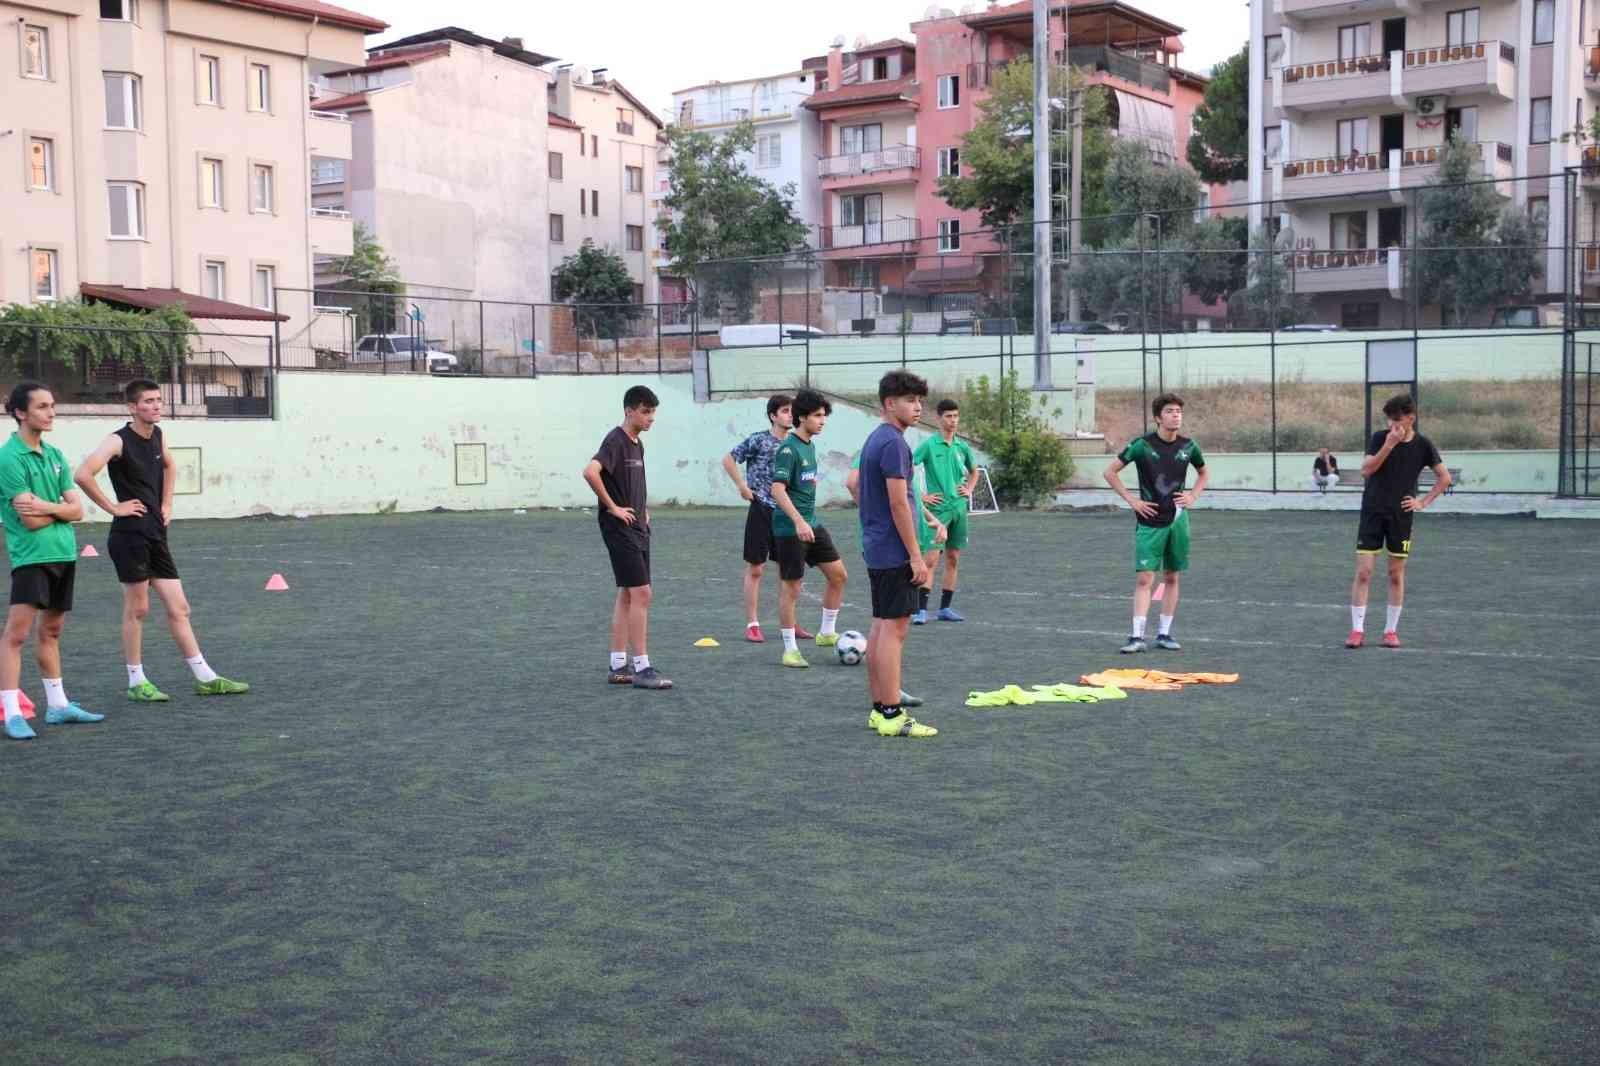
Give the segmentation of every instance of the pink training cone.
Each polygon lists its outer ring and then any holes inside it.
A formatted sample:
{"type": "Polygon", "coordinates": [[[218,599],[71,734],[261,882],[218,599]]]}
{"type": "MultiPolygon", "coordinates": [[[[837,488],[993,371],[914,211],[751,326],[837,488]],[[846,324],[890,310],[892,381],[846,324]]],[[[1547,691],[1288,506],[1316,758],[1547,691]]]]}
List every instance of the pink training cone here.
{"type": "Polygon", "coordinates": [[[80,557],[88,558],[97,557],[99,554],[93,544],[86,544],[80,553],[80,557]]]}
{"type": "Polygon", "coordinates": [[[265,591],[287,591],[289,588],[288,584],[280,573],[273,573],[265,585],[265,591]]]}

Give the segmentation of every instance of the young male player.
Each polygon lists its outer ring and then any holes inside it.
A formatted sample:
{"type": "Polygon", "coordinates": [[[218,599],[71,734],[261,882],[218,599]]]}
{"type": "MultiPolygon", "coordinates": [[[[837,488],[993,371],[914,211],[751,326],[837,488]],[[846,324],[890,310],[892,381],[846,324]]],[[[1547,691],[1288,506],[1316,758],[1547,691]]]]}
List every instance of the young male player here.
{"type": "Polygon", "coordinates": [[[1188,566],[1190,536],[1187,510],[1197,502],[1209,482],[1209,472],[1197,442],[1180,435],[1183,419],[1183,399],[1168,392],[1154,399],[1151,410],[1157,419],[1157,430],[1129,443],[1103,474],[1109,486],[1131,507],[1136,516],[1134,545],[1136,580],[1133,608],[1132,633],[1121,653],[1146,652],[1145,631],[1156,571],[1165,571],[1164,591],[1156,647],[1172,651],[1182,648],[1171,633],[1179,598],[1180,575],[1188,566]],[[1129,464],[1136,465],[1140,494],[1135,497],[1118,475],[1129,464]],[[1199,472],[1193,489],[1184,489],[1190,465],[1199,472]]]}
{"type": "Polygon", "coordinates": [[[61,451],[43,441],[42,435],[54,428],[54,398],[48,389],[35,382],[21,382],[10,392],[5,411],[16,421],[16,430],[0,450],[0,515],[13,574],[10,601],[0,652],[0,705],[3,709],[5,735],[19,741],[37,736],[20,712],[21,649],[38,617],[39,623],[35,649],[47,701],[46,724],[97,723],[105,716],[86,711],[67,698],[63,685],[59,642],[73,599],[77,542],[70,524],[83,518],[83,508],[72,481],[71,471],[61,451]]]}
{"type": "MultiPolygon", "coordinates": [[[[919,547],[925,550],[943,542],[948,534],[945,528],[929,511],[925,504],[917,508],[919,547]]],[[[846,488],[853,501],[859,506],[861,502],[860,485],[860,466],[862,453],[858,451],[854,457],[846,481],[846,488]]],[[[922,698],[912,695],[902,688],[898,694],[902,707],[912,708],[922,706],[924,702],[922,698]]],[[[925,592],[931,590],[932,575],[930,570],[918,591],[925,592]]]]}
{"type": "Polygon", "coordinates": [[[930,737],[937,735],[937,729],[918,722],[905,711],[901,702],[901,666],[903,646],[917,599],[917,588],[927,582],[928,570],[918,545],[912,482],[912,457],[903,432],[919,420],[928,385],[922,378],[903,369],[887,372],[878,383],[882,422],[868,437],[862,449],[859,478],[861,541],[869,575],[874,620],[868,640],[867,669],[872,709],[867,724],[881,736],[930,737]]]}
{"type": "Polygon", "coordinates": [[[624,395],[624,421],[606,435],[582,475],[599,500],[598,521],[618,589],[610,632],[610,660],[608,682],[655,690],[671,689],[672,683],[651,665],[647,651],[648,613],[652,598],[650,570],[650,530],[643,445],[639,437],[653,425],[659,400],[647,386],[632,386],[624,395]]]}
{"type": "Polygon", "coordinates": [[[164,409],[160,386],[151,379],[135,379],[123,388],[131,421],[107,438],[80,464],[74,482],[92,502],[113,516],[107,547],[123,589],[122,642],[128,677],[128,699],[139,702],[164,702],[170,698],[147,679],[142,666],[142,635],[152,586],[163,603],[174,640],[192,672],[198,695],[228,695],[249,692],[249,685],[219,676],[206,662],[190,624],[190,609],[166,538],[172,513],[176,466],[159,426],[164,409]],[[103,468],[108,470],[117,501],[113,503],[98,486],[97,477],[103,468]]]}
{"type": "MultiPolygon", "coordinates": [[[[793,426],[792,397],[775,393],[766,403],[770,429],[752,434],[733,448],[722,460],[723,467],[743,498],[750,502],[744,532],[743,557],[747,567],[743,582],[743,599],[747,621],[745,640],[755,643],[765,642],[758,616],[759,591],[766,561],[776,556],[773,529],[774,504],[771,493],[773,463],[779,447],[793,426]],[[745,471],[741,474],[739,463],[745,464],[745,471]]],[[[797,627],[797,636],[808,640],[812,634],[797,627]]]]}
{"type": "Polygon", "coordinates": [[[776,507],[772,518],[780,580],[780,626],[784,647],[783,666],[803,668],[809,665],[797,647],[796,606],[807,565],[820,570],[828,582],[822,600],[821,627],[814,640],[820,648],[837,645],[836,623],[847,578],[845,567],[827,529],[815,517],[816,482],[820,472],[813,439],[821,433],[831,412],[831,403],[814,390],[801,389],[793,399],[793,428],[777,450],[770,488],[776,507]]]}
{"type": "MultiPolygon", "coordinates": [[[[942,551],[945,560],[940,607],[936,618],[943,621],[961,622],[966,619],[951,606],[957,588],[960,557],[968,542],[968,516],[971,494],[979,477],[975,457],[966,442],[956,438],[960,416],[958,402],[947,397],[938,403],[940,434],[925,439],[913,454],[913,463],[923,467],[927,491],[921,499],[947,530],[947,538],[942,545],[921,543],[930,572],[937,565],[942,551]]],[[[912,625],[926,624],[931,585],[919,593],[919,609],[912,615],[912,625]]]]}
{"type": "Polygon", "coordinates": [[[1364,484],[1357,544],[1357,565],[1351,595],[1351,628],[1345,647],[1360,648],[1364,643],[1364,622],[1371,578],[1379,550],[1388,552],[1388,602],[1382,645],[1388,648],[1400,648],[1397,628],[1404,600],[1405,569],[1412,545],[1413,514],[1426,509],[1452,482],[1435,444],[1415,430],[1416,406],[1410,394],[1392,396],[1382,409],[1389,423],[1387,431],[1373,433],[1361,466],[1364,484]],[[1415,495],[1418,476],[1424,468],[1432,468],[1436,479],[1433,489],[1420,500],[1415,495]]]}

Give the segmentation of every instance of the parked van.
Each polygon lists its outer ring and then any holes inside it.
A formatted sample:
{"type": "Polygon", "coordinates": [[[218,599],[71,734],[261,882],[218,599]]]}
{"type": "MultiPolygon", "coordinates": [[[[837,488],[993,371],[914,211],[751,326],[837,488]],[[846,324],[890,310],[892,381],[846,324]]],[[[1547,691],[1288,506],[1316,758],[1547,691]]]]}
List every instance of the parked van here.
{"type": "Polygon", "coordinates": [[[363,336],[357,344],[351,362],[356,363],[418,364],[418,368],[433,373],[451,373],[457,368],[457,360],[454,355],[434,348],[431,341],[405,334],[377,334],[363,336]]]}
{"type": "Polygon", "coordinates": [[[768,323],[724,326],[720,329],[719,338],[722,345],[728,347],[778,346],[780,334],[785,341],[804,341],[807,337],[820,338],[827,335],[821,329],[805,325],[768,323]]]}

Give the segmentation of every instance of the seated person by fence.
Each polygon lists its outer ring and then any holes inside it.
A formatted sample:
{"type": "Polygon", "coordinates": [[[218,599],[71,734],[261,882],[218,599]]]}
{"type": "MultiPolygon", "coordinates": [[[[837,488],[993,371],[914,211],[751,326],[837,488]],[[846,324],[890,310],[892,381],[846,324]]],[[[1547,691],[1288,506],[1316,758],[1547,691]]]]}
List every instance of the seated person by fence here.
{"type": "Polygon", "coordinates": [[[1312,482],[1315,488],[1324,493],[1338,485],[1340,481],[1340,476],[1337,459],[1326,446],[1319,449],[1318,455],[1314,461],[1312,482]]]}

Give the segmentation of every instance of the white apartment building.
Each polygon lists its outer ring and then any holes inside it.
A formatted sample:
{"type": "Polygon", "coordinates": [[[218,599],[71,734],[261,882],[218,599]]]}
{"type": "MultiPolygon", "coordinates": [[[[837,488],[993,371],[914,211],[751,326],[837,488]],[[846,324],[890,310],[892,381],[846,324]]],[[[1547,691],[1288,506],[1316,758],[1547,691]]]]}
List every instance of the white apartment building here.
{"type": "MultiPolygon", "coordinates": [[[[313,255],[350,252],[350,217],[312,212],[307,174],[311,156],[347,161],[352,153],[349,124],[322,121],[308,113],[307,84],[321,72],[362,59],[364,35],[386,28],[383,22],[315,0],[4,0],[0,5],[0,152],[12,162],[0,167],[0,302],[29,303],[84,296],[134,308],[183,303],[198,320],[224,320],[236,332],[270,336],[276,319],[274,289],[311,285],[313,255]]],[[[243,343],[228,353],[238,362],[265,365],[269,348],[243,343]]]]}
{"type": "Polygon", "coordinates": [[[548,213],[549,271],[579,250],[585,240],[621,255],[634,282],[636,302],[658,303],[659,286],[653,267],[655,236],[657,165],[662,121],[620,83],[608,77],[604,68],[591,71],[565,64],[558,68],[548,94],[548,213]]]}
{"type": "MultiPolygon", "coordinates": [[[[1580,240],[1591,248],[1600,237],[1600,166],[1580,170],[1578,204],[1564,203],[1562,172],[1593,158],[1595,149],[1561,135],[1585,123],[1600,104],[1600,0],[1477,0],[1474,6],[1407,0],[1258,0],[1251,5],[1250,191],[1252,227],[1274,218],[1295,237],[1296,290],[1311,296],[1319,320],[1352,326],[1402,326],[1405,276],[1402,248],[1412,239],[1407,193],[1436,174],[1439,150],[1454,131],[1479,145],[1481,177],[1514,180],[1497,186],[1508,199],[1548,225],[1549,243],[1559,245],[1575,205],[1580,240]]],[[[1558,299],[1567,282],[1560,251],[1551,251],[1538,287],[1540,299],[1558,299]]]]}

